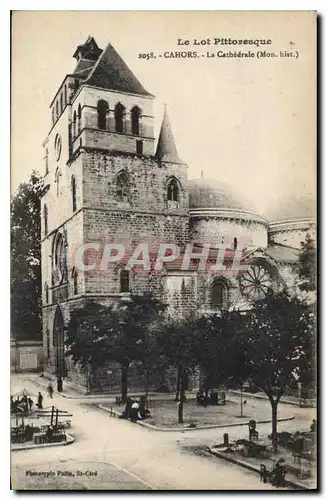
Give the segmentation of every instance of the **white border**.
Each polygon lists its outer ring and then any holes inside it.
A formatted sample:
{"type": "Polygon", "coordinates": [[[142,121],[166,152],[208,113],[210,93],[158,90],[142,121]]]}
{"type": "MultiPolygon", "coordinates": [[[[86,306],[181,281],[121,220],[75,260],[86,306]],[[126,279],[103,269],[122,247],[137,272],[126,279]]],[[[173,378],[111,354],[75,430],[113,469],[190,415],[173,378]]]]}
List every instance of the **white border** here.
{"type": "MultiPolygon", "coordinates": [[[[10,134],[9,129],[10,103],[9,99],[10,79],[10,57],[9,53],[10,41],[9,10],[316,10],[323,16],[327,14],[326,0],[313,1],[297,0],[267,0],[263,2],[259,0],[237,0],[203,1],[195,0],[183,1],[171,0],[151,2],[147,1],[120,0],[115,2],[103,0],[94,0],[90,2],[74,2],[67,0],[51,0],[46,3],[40,0],[29,1],[20,1],[2,2],[0,8],[0,33],[2,38],[1,49],[1,105],[1,167],[0,198],[2,205],[0,212],[2,233],[1,258],[2,267],[1,284],[2,332],[1,342],[2,352],[7,354],[1,358],[1,377],[2,389],[1,394],[4,399],[5,403],[1,413],[1,429],[4,434],[4,442],[8,443],[8,448],[2,446],[1,489],[5,495],[13,495],[9,491],[9,476],[10,472],[9,451],[9,411],[8,376],[10,372],[9,353],[9,330],[10,322],[9,279],[10,259],[9,238],[10,231],[9,222],[9,204],[10,200],[9,189],[10,176],[9,171],[10,159],[9,154],[10,134]]],[[[320,62],[322,66],[321,78],[326,87],[326,73],[325,65],[326,43],[324,38],[321,34],[321,52],[322,58],[320,62]]],[[[322,201],[327,190],[324,169],[323,155],[321,151],[321,197],[322,201]]],[[[326,342],[322,342],[324,332],[321,327],[320,336],[320,348],[322,352],[320,356],[322,372],[323,359],[327,359],[326,352],[326,342]]],[[[320,229],[322,234],[325,224],[326,214],[325,203],[322,203],[320,217],[320,229]]],[[[327,433],[321,428],[322,449],[326,450],[327,433]]],[[[323,144],[327,144],[326,129],[321,131],[320,143],[323,150],[323,144]]],[[[326,116],[326,104],[321,99],[321,122],[326,116]]],[[[320,401],[326,401],[324,387],[320,383],[320,401]]],[[[324,487],[323,480],[326,465],[322,462],[321,475],[321,486],[324,487]]],[[[322,294],[321,301],[321,311],[326,310],[327,304],[322,294]]],[[[325,268],[322,268],[322,276],[321,287],[325,284],[326,278],[325,268]]],[[[325,378],[325,372],[321,374],[321,383],[325,378]]],[[[324,248],[323,239],[321,234],[321,247],[324,248]]],[[[321,251],[321,261],[325,255],[321,251]]],[[[323,403],[321,407],[324,413],[325,407],[323,403]]]]}

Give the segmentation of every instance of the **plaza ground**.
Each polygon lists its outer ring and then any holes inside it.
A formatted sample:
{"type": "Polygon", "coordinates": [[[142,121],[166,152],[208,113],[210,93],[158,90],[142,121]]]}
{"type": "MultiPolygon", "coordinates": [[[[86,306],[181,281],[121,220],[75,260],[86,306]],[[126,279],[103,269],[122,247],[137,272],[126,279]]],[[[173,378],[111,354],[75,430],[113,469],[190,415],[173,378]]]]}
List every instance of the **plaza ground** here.
{"type": "MultiPolygon", "coordinates": [[[[52,401],[45,395],[44,406],[49,406],[53,403],[56,407],[73,413],[71,433],[76,440],[72,445],[53,448],[21,451],[13,452],[11,456],[11,470],[12,488],[17,489],[80,489],[145,490],[273,490],[273,486],[260,482],[258,475],[237,466],[198,451],[199,447],[212,445],[222,441],[224,432],[228,432],[231,439],[246,438],[248,430],[246,426],[229,427],[216,429],[164,432],[154,431],[120,419],[110,418],[109,414],[97,407],[96,403],[104,403],[103,398],[81,399],[68,399],[56,394],[52,401]],[[31,474],[31,472],[52,473],[48,478],[31,474]]],[[[281,406],[294,415],[296,419],[280,423],[279,430],[307,430],[314,415],[311,409],[292,407],[281,404],[281,406]]],[[[11,384],[12,392],[18,392],[22,387],[35,394],[41,389],[27,377],[14,375],[11,384]]],[[[258,424],[258,432],[267,435],[271,430],[271,424],[258,424]]],[[[258,400],[257,413],[262,408],[270,402],[258,400]]]]}
{"type": "MultiPolygon", "coordinates": [[[[151,417],[146,419],[146,423],[164,428],[182,428],[191,423],[195,423],[198,426],[227,425],[234,425],[247,424],[251,418],[257,421],[263,420],[266,421],[271,419],[271,407],[266,401],[262,402],[255,398],[251,397],[244,399],[246,403],[243,406],[242,415],[239,397],[228,393],[225,405],[211,406],[204,407],[197,405],[195,396],[189,397],[183,406],[184,424],[178,424],[178,409],[177,404],[173,399],[165,400],[153,398],[149,398],[149,409],[151,413],[151,417]]],[[[288,405],[281,405],[278,414],[278,418],[285,419],[289,419],[293,417],[292,406],[288,405]]],[[[121,413],[125,406],[106,404],[107,408],[115,411],[121,413]]]]}

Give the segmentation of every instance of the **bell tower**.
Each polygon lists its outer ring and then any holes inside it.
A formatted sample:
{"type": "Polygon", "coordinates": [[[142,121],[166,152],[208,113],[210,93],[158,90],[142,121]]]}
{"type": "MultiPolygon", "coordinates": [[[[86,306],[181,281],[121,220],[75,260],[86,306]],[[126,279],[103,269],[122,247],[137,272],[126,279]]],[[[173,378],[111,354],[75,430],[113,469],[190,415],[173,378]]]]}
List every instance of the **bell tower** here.
{"type": "Polygon", "coordinates": [[[46,187],[42,201],[42,238],[43,330],[46,371],[61,379],[66,376],[78,384],[85,384],[78,369],[65,365],[62,358],[64,331],[68,324],[71,310],[80,307],[89,299],[109,304],[127,294],[140,294],[151,291],[166,300],[164,286],[160,274],[138,273],[124,268],[124,264],[106,268],[95,268],[86,272],[78,268],[74,258],[76,251],[86,244],[95,244],[102,248],[108,243],[124,243],[127,256],[132,253],[139,244],[148,243],[157,251],[161,243],[172,242],[183,246],[189,239],[189,221],[187,179],[187,166],[179,157],[166,110],[164,115],[156,150],[153,123],[153,96],[145,89],[110,43],[102,50],[91,36],[85,42],[77,47],[73,55],[77,63],[72,73],[66,75],[50,105],[51,124],[49,133],[44,143],[46,164],[45,181],[46,187]]]}
{"type": "Polygon", "coordinates": [[[73,155],[81,147],[94,147],[112,152],[120,152],[146,155],[144,156],[154,155],[154,146],[152,105],[154,96],[147,92],[110,43],[103,51],[99,49],[94,39],[89,37],[85,44],[77,47],[74,56],[77,60],[77,66],[73,74],[81,80],[74,88],[74,94],[72,100],[72,108],[71,151],[73,155]]]}

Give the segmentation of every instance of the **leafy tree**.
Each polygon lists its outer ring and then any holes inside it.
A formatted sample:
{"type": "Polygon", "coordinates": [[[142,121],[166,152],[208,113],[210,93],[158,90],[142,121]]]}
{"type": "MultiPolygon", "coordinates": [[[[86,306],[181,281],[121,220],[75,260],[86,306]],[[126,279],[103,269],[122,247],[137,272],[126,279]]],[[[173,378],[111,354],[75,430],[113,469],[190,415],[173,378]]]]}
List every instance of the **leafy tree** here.
{"type": "Polygon", "coordinates": [[[308,359],[312,356],[312,347],[314,343],[314,325],[312,309],[308,305],[297,298],[289,296],[286,291],[276,294],[269,293],[264,299],[254,304],[253,308],[244,320],[243,324],[240,329],[236,329],[233,333],[236,341],[245,347],[243,365],[243,378],[249,378],[268,396],[272,410],[272,441],[274,450],[277,450],[277,412],[278,404],[286,389],[296,373],[303,371],[308,359]]]}
{"type": "Polygon", "coordinates": [[[17,339],[41,339],[41,294],[42,290],[41,279],[41,247],[40,240],[41,234],[40,201],[43,188],[43,179],[34,170],[28,182],[21,183],[11,202],[11,314],[12,334],[17,339]]]}
{"type": "Polygon", "coordinates": [[[66,341],[68,348],[67,354],[72,356],[74,363],[79,363],[84,367],[88,366],[92,369],[103,367],[110,361],[118,362],[121,366],[121,393],[123,402],[126,402],[128,386],[128,371],[131,361],[143,361],[148,355],[149,345],[146,339],[155,321],[159,319],[161,313],[164,309],[164,305],[152,296],[153,295],[133,295],[110,305],[106,306],[93,302],[88,303],[82,308],[72,312],[67,332],[66,341]]]}
{"type": "Polygon", "coordinates": [[[300,290],[308,292],[316,290],[316,251],[314,241],[308,232],[303,243],[301,241],[301,251],[299,256],[298,267],[298,273],[301,280],[302,280],[299,286],[300,290]]]}
{"type": "Polygon", "coordinates": [[[177,372],[177,379],[176,400],[179,401],[178,410],[178,422],[183,424],[183,405],[185,398],[185,393],[187,377],[193,373],[198,364],[197,345],[197,331],[196,327],[197,321],[195,316],[191,315],[185,319],[177,318],[169,318],[166,323],[165,327],[161,331],[158,336],[158,346],[168,366],[172,366],[176,368],[177,372]]]}
{"type": "Polygon", "coordinates": [[[147,294],[143,295],[133,295],[126,301],[120,301],[116,307],[116,312],[119,318],[120,332],[115,336],[114,351],[115,360],[121,364],[122,370],[122,400],[126,402],[127,394],[128,369],[131,361],[142,361],[148,368],[148,372],[150,372],[150,363],[153,358],[154,351],[153,342],[153,327],[160,319],[166,307],[160,300],[154,298],[152,294],[147,294]]]}
{"type": "Polygon", "coordinates": [[[204,383],[206,389],[212,389],[221,385],[230,386],[234,386],[240,384],[241,380],[244,376],[244,368],[243,357],[245,350],[245,346],[241,344],[240,338],[235,343],[235,338],[231,335],[231,331],[239,332],[244,322],[244,317],[237,311],[225,311],[218,315],[201,316],[197,321],[196,328],[198,333],[197,338],[198,345],[196,350],[197,354],[198,363],[202,371],[206,376],[204,383]]]}

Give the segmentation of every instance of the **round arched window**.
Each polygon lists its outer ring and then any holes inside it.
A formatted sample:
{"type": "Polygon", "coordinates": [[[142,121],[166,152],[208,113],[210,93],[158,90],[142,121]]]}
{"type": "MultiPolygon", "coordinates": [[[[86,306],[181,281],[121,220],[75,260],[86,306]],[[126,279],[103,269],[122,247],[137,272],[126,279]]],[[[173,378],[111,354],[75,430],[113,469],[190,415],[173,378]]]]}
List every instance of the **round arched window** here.
{"type": "Polygon", "coordinates": [[[259,300],[265,297],[269,291],[273,289],[273,281],[272,276],[268,269],[263,265],[258,263],[249,266],[248,270],[243,274],[241,274],[239,278],[240,286],[241,293],[246,297],[251,300],[259,300]]]}
{"type": "Polygon", "coordinates": [[[54,146],[55,148],[56,160],[58,161],[60,159],[62,148],[62,140],[60,135],[58,134],[57,133],[55,140],[54,146]]]}
{"type": "Polygon", "coordinates": [[[227,284],[223,281],[219,280],[215,280],[211,287],[211,308],[215,310],[220,311],[224,309],[228,306],[228,289],[227,284]]]}

